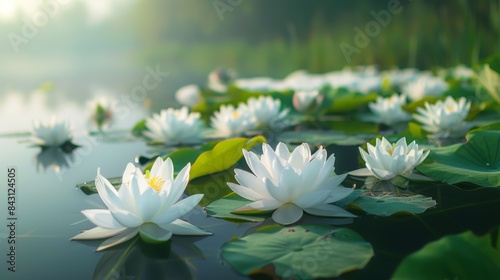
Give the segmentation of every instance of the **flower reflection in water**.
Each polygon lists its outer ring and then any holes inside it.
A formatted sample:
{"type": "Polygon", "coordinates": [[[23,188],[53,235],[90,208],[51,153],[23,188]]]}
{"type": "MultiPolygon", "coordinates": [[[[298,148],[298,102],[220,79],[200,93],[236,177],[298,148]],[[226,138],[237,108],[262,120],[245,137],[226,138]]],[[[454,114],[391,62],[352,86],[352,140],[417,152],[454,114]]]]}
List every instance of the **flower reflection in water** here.
{"type": "Polygon", "coordinates": [[[36,164],[36,168],[37,172],[41,172],[47,169],[53,169],[58,174],[61,170],[69,168],[75,160],[75,156],[73,152],[77,147],[73,147],[71,150],[66,151],[58,147],[50,147],[41,150],[35,157],[36,164]]]}
{"type": "Polygon", "coordinates": [[[193,244],[198,238],[187,237],[174,238],[175,240],[162,244],[149,244],[144,242],[137,238],[132,242],[120,245],[110,249],[101,257],[94,270],[93,279],[160,279],[194,279],[194,265],[190,260],[198,258],[203,259],[204,255],[197,246],[193,244]]]}

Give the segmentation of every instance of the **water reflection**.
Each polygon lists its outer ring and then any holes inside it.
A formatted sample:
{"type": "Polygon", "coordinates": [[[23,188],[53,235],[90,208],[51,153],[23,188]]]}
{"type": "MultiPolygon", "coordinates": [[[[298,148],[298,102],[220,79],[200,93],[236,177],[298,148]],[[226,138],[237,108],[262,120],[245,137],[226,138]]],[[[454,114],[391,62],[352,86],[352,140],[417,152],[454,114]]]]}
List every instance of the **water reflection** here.
{"type": "Polygon", "coordinates": [[[75,156],[73,152],[78,146],[74,146],[66,150],[60,147],[50,147],[43,149],[37,154],[35,159],[36,161],[36,168],[37,172],[42,172],[47,169],[53,169],[58,174],[62,169],[66,169],[70,167],[72,162],[75,160],[75,156]]]}
{"type": "Polygon", "coordinates": [[[194,279],[194,266],[191,259],[203,259],[204,255],[198,247],[192,243],[197,239],[195,238],[174,238],[168,242],[163,244],[148,244],[136,238],[123,245],[108,250],[100,259],[95,267],[92,279],[98,280],[105,279],[172,279],[194,279]]]}
{"type": "Polygon", "coordinates": [[[364,184],[362,188],[368,190],[373,193],[380,194],[395,194],[414,193],[410,191],[409,192],[408,188],[410,181],[403,177],[397,176],[390,180],[380,180],[374,176],[370,176],[365,179],[364,184]]]}

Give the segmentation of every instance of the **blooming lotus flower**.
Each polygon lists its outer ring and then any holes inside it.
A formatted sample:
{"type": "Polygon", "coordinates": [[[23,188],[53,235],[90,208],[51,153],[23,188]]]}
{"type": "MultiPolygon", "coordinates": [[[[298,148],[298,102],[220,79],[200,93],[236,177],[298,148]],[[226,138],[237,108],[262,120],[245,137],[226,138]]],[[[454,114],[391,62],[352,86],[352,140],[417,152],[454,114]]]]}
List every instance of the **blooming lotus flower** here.
{"type": "Polygon", "coordinates": [[[474,75],[474,74],[473,70],[464,65],[459,65],[452,69],[452,73],[451,73],[454,78],[459,79],[466,80],[471,79],[474,75]]]}
{"type": "Polygon", "coordinates": [[[296,109],[300,112],[311,111],[316,109],[320,107],[324,97],[318,90],[314,90],[312,91],[297,91],[294,93],[293,100],[293,104],[295,108],[296,109]]]}
{"type": "Polygon", "coordinates": [[[122,178],[122,185],[117,192],[108,180],[101,175],[98,168],[95,184],[100,197],[109,209],[94,209],[81,211],[96,227],[74,236],[71,240],[81,240],[109,238],[98,247],[97,251],[106,249],[124,242],[139,234],[144,241],[160,242],[169,240],[172,234],[189,235],[208,235],[209,233],[185,221],[178,219],[183,215],[192,210],[202,198],[202,194],[193,195],[178,201],[186,188],[189,178],[190,164],[186,165],[179,173],[177,177],[173,178],[174,171],[172,162],[168,157],[164,162],[159,156],[153,165],[151,171],[144,176],[141,170],[128,163],[122,178]]]}
{"type": "Polygon", "coordinates": [[[417,113],[412,116],[423,125],[423,129],[433,134],[433,136],[437,138],[458,137],[463,136],[467,130],[471,128],[471,125],[466,123],[465,120],[470,109],[471,103],[466,101],[464,97],[460,98],[457,103],[452,97],[448,96],[444,101],[438,101],[432,105],[426,102],[425,104],[425,108],[417,108],[418,115],[417,113]]]}
{"type": "Polygon", "coordinates": [[[71,140],[71,133],[68,122],[64,121],[59,121],[54,117],[48,122],[36,121],[33,123],[32,136],[32,141],[37,145],[43,147],[59,147],[71,140]]]}
{"type": "Polygon", "coordinates": [[[424,75],[422,75],[414,81],[407,83],[402,89],[402,93],[409,97],[413,101],[417,101],[427,96],[438,96],[442,95],[444,91],[448,90],[448,84],[441,78],[424,75]]]}
{"type": "Polygon", "coordinates": [[[178,89],[175,95],[176,100],[181,104],[187,106],[192,107],[201,102],[202,98],[199,87],[198,86],[193,84],[194,85],[187,85],[178,89]]]}
{"type": "Polygon", "coordinates": [[[212,127],[216,130],[216,136],[223,137],[231,137],[238,136],[242,135],[255,127],[255,119],[245,107],[240,106],[236,108],[232,105],[221,105],[219,112],[214,112],[214,116],[211,117],[211,123],[212,127]]]}
{"type": "Polygon", "coordinates": [[[252,173],[235,168],[235,178],[239,184],[228,183],[229,187],[240,196],[253,202],[234,211],[261,210],[266,211],[275,210],[272,215],[274,221],[281,224],[291,224],[299,220],[302,216],[304,211],[312,215],[342,217],[355,217],[354,215],[339,207],[329,204],[348,196],[353,190],[339,186],[347,175],[335,175],[334,170],[335,157],[331,155],[327,160],[327,152],[322,148],[312,155],[308,145],[304,143],[296,148],[291,154],[285,144],[279,142],[275,152],[268,144],[263,143],[263,154],[259,157],[254,153],[243,150],[245,159],[252,173]]]}
{"type": "Polygon", "coordinates": [[[387,125],[391,125],[411,119],[411,117],[409,114],[402,110],[402,106],[406,104],[406,98],[404,95],[398,96],[397,94],[387,98],[377,97],[376,102],[367,104],[375,116],[374,119],[377,123],[382,123],[387,125]]]}
{"type": "Polygon", "coordinates": [[[425,177],[416,175],[411,173],[415,167],[419,165],[428,155],[429,151],[424,152],[423,149],[418,149],[418,144],[414,141],[409,145],[407,145],[405,137],[401,138],[394,144],[392,144],[383,137],[382,140],[376,138],[376,147],[372,146],[369,142],[367,145],[368,153],[359,147],[362,159],[365,161],[366,168],[356,170],[348,173],[351,175],[358,176],[374,176],[381,180],[389,180],[397,176],[402,176],[408,178],[417,178],[424,179],[425,177]]]}
{"type": "Polygon", "coordinates": [[[273,99],[272,97],[261,96],[258,98],[253,97],[249,98],[246,104],[242,104],[241,107],[246,108],[242,110],[248,110],[255,118],[257,127],[273,127],[283,120],[284,117],[288,114],[289,110],[288,108],[281,111],[281,101],[278,99],[273,99]]]}
{"type": "Polygon", "coordinates": [[[146,126],[148,130],[144,132],[144,135],[148,137],[153,141],[162,142],[167,145],[192,144],[201,142],[203,123],[200,118],[200,113],[189,113],[188,108],[184,106],[180,109],[169,108],[165,110],[161,110],[160,114],[154,114],[152,118],[146,118],[146,126]]]}

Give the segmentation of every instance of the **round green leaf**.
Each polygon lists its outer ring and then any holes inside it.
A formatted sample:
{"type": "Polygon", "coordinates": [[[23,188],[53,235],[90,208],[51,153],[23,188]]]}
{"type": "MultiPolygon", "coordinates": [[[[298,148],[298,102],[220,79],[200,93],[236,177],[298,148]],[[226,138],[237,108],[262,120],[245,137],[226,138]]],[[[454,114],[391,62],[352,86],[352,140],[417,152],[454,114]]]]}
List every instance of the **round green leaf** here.
{"type": "MultiPolygon", "coordinates": [[[[235,220],[239,220],[255,222],[260,222],[264,220],[268,215],[263,215],[237,214],[232,214],[231,212],[236,209],[240,208],[246,205],[252,201],[250,201],[241,197],[235,193],[230,193],[222,198],[213,202],[209,205],[206,208],[207,215],[214,217],[235,220]]],[[[266,212],[262,212],[263,214],[266,212]]]]}
{"type": "Polygon", "coordinates": [[[395,271],[392,279],[496,279],[500,271],[500,252],[499,248],[500,242],[498,233],[498,229],[482,237],[475,236],[471,231],[455,235],[446,236],[434,242],[429,243],[420,250],[406,257],[395,271]]]}
{"type": "Polygon", "coordinates": [[[266,139],[262,136],[257,136],[250,139],[246,138],[234,138],[221,141],[210,150],[202,153],[199,156],[193,164],[190,173],[190,179],[192,179],[206,175],[215,173],[226,170],[238,162],[243,156],[242,148],[248,150],[258,144],[266,142],[266,139]]]}
{"type": "Polygon", "coordinates": [[[429,208],[436,206],[436,201],[429,197],[421,195],[406,196],[400,197],[390,195],[386,195],[373,197],[365,195],[361,195],[350,203],[349,207],[359,208],[364,211],[370,214],[382,216],[389,216],[398,213],[405,212],[415,214],[422,213],[429,208]]]}
{"type": "Polygon", "coordinates": [[[335,229],[319,226],[304,225],[292,227],[271,226],[265,227],[250,235],[226,243],[222,248],[222,257],[235,269],[246,276],[264,270],[274,269],[274,274],[287,279],[303,279],[337,277],[343,273],[363,268],[373,256],[372,246],[353,230],[343,228],[335,229]]]}
{"type": "Polygon", "coordinates": [[[485,187],[491,187],[500,186],[500,131],[478,131],[468,136],[468,142],[464,144],[458,144],[432,150],[427,159],[424,163],[417,167],[419,171],[428,176],[442,181],[451,184],[462,182],[470,182],[485,187]]]}

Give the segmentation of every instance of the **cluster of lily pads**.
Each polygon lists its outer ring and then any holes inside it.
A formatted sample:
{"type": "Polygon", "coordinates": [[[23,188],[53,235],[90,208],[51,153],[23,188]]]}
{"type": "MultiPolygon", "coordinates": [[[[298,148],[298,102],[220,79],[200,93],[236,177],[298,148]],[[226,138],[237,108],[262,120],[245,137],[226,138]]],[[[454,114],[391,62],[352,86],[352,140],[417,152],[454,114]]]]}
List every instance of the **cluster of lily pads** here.
{"type": "MultiPolygon", "coordinates": [[[[414,194],[399,196],[397,192],[378,195],[366,190],[370,182],[389,182],[399,188],[406,188],[409,181],[438,181],[492,187],[500,186],[500,92],[499,88],[500,76],[491,61],[475,70],[462,66],[433,72],[410,69],[379,71],[372,66],[318,74],[298,71],[281,80],[266,78],[238,79],[234,71],[219,69],[210,74],[206,87],[190,85],[180,89],[175,96],[184,108],[167,108],[135,124],[131,134],[154,144],[164,145],[166,153],[154,158],[141,170],[129,162],[119,184],[112,184],[97,171],[95,189],[108,208],[81,211],[96,227],[76,235],[73,239],[106,239],[97,249],[102,250],[129,240],[138,234],[147,242],[165,242],[174,234],[205,235],[211,234],[181,218],[204,200],[204,194],[189,190],[196,179],[227,172],[232,178],[223,182],[228,194],[206,203],[206,213],[212,217],[258,222],[269,216],[276,225],[226,243],[222,249],[224,258],[239,271],[246,274],[262,267],[267,247],[276,242],[292,241],[300,246],[296,251],[326,248],[334,260],[346,257],[342,250],[350,250],[352,262],[343,261],[336,267],[326,263],[313,271],[306,271],[297,266],[300,252],[288,261],[270,256],[268,263],[275,265],[277,275],[284,277],[335,277],[347,271],[365,266],[373,255],[372,246],[351,230],[318,225],[310,226],[300,224],[303,215],[354,219],[359,211],[349,211],[351,205],[372,215],[390,215],[397,212],[420,213],[437,204],[432,198],[414,194]],[[335,174],[335,162],[343,159],[327,154],[326,147],[333,144],[340,146],[357,146],[364,167],[344,174],[335,174]],[[348,175],[354,178],[367,177],[364,189],[343,186],[348,175]],[[245,254],[245,248],[262,246],[262,251],[245,254]],[[186,189],[190,196],[180,200],[186,189]],[[381,202],[391,207],[381,209],[381,202]]],[[[61,146],[72,138],[65,122],[52,121],[48,124],[36,124],[33,132],[36,143],[42,146],[61,146]]],[[[105,120],[105,115],[95,119],[105,120]]]]}

